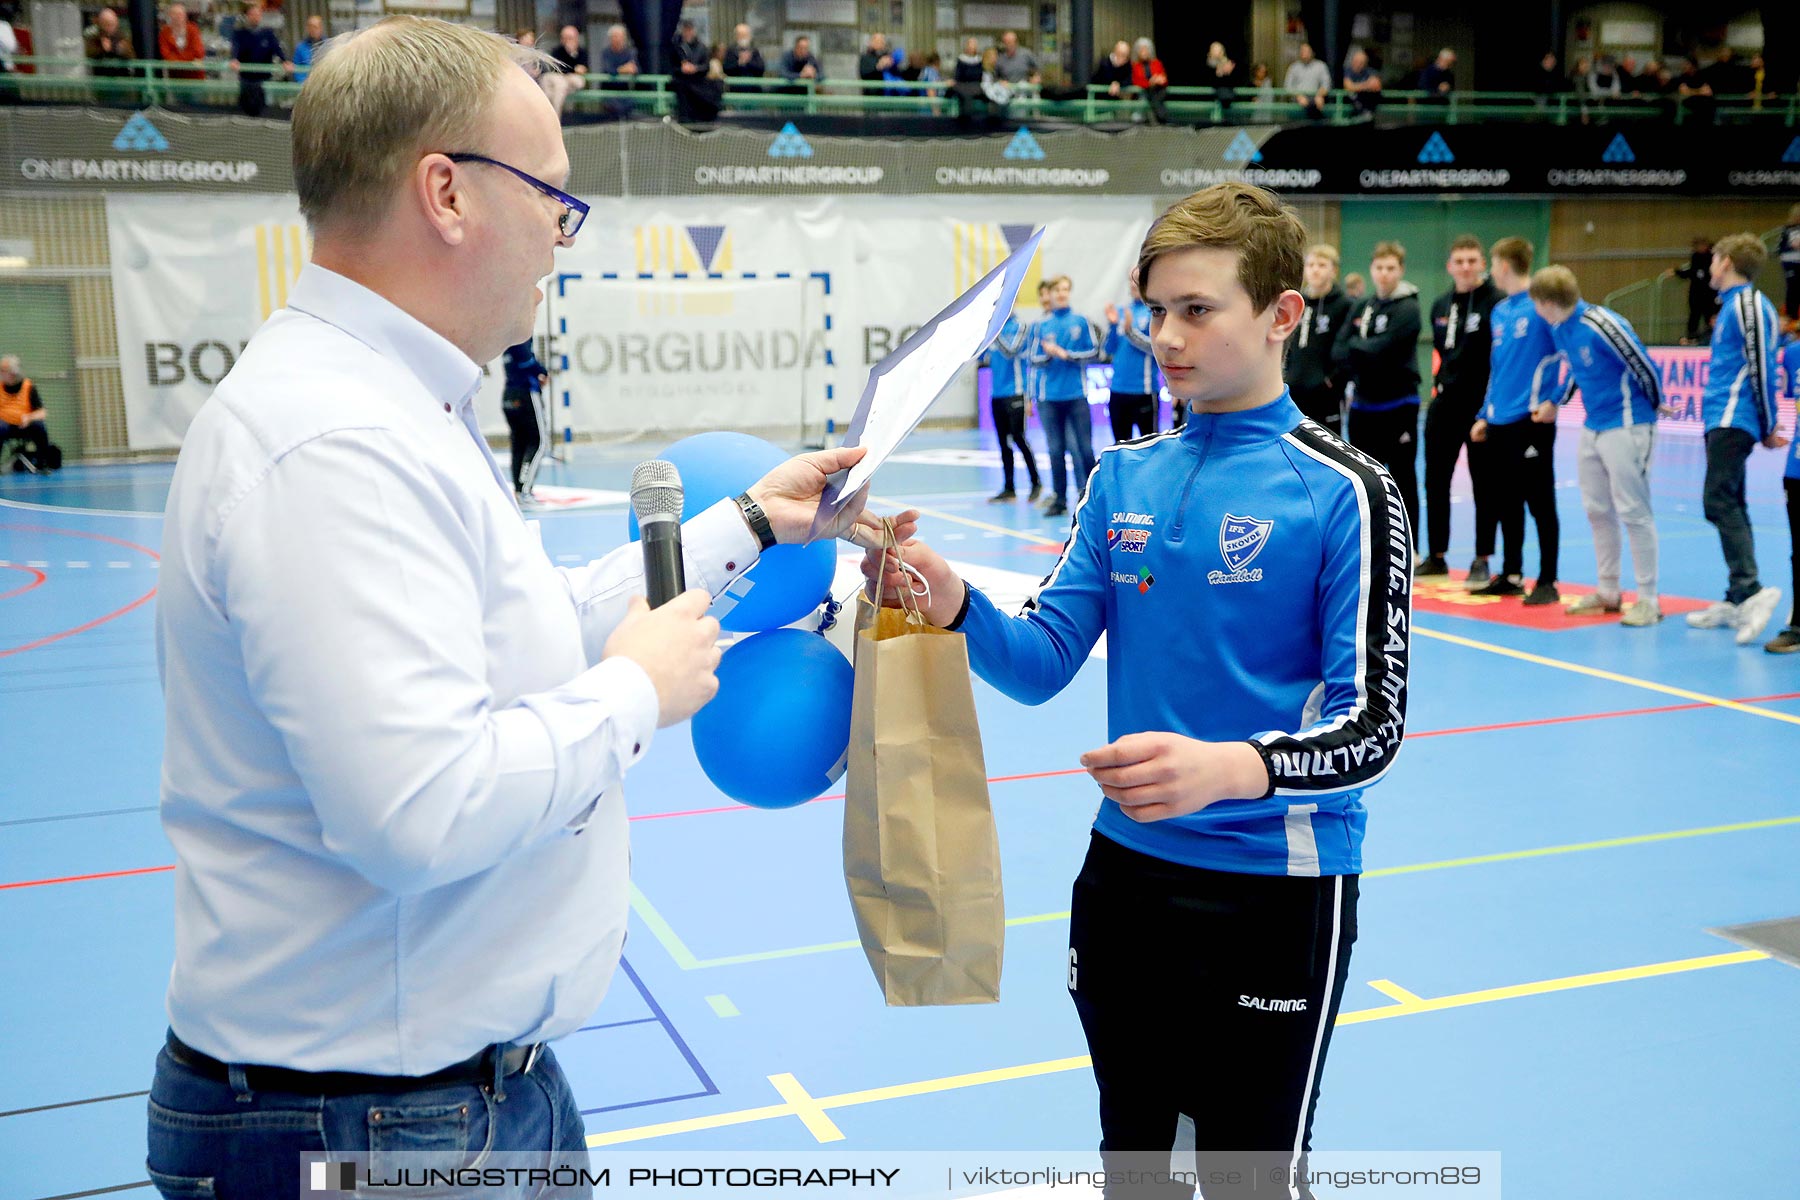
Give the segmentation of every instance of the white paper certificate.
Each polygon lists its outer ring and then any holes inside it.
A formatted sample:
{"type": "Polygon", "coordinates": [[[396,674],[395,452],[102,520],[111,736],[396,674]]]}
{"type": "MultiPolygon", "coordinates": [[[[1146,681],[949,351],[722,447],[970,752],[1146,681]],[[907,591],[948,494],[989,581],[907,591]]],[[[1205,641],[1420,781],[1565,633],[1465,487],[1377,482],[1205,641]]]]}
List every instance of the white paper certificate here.
{"type": "Polygon", "coordinates": [[[965,364],[977,357],[995,339],[1013,309],[1017,293],[1043,234],[1041,227],[982,280],[935,316],[872,369],[844,443],[846,447],[866,446],[869,452],[855,466],[832,477],[825,490],[810,536],[816,540],[846,506],[863,498],[875,472],[911,432],[965,364]]]}

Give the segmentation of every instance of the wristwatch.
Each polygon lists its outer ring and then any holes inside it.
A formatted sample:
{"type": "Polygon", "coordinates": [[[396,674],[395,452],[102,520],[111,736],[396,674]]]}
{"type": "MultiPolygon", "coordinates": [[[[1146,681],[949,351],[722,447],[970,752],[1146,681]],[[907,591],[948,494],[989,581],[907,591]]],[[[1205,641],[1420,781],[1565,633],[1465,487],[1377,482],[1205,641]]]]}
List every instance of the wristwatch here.
{"type": "Polygon", "coordinates": [[[747,492],[738,495],[735,500],[751,532],[758,538],[760,550],[765,551],[776,545],[777,540],[769,520],[760,505],[747,492]]]}

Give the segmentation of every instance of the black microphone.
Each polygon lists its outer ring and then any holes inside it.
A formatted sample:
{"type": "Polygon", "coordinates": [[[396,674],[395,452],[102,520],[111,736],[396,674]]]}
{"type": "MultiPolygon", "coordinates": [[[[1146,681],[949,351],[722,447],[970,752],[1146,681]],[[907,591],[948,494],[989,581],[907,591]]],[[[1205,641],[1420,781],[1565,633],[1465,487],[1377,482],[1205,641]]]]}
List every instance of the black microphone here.
{"type": "Polygon", "coordinates": [[[630,496],[632,506],[638,521],[644,557],[646,593],[650,608],[660,607],[686,590],[681,540],[682,486],[677,468],[667,461],[653,460],[638,465],[633,473],[630,496]]]}

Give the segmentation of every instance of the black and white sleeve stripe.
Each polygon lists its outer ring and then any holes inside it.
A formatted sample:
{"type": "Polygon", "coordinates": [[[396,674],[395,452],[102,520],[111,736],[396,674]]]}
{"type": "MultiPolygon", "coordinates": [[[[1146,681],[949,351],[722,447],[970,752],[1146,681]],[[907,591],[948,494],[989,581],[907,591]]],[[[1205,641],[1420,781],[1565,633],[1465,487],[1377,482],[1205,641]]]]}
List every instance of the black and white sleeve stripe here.
{"type": "Polygon", "coordinates": [[[1774,351],[1764,327],[1763,305],[1768,303],[1754,287],[1746,287],[1737,295],[1738,313],[1743,334],[1745,360],[1751,392],[1765,435],[1777,430],[1774,397],[1770,394],[1769,381],[1774,373],[1771,358],[1774,351]]]}
{"type": "MultiPolygon", "coordinates": [[[[1356,559],[1331,564],[1329,544],[1327,570],[1339,575],[1322,581],[1321,594],[1355,588],[1353,700],[1349,709],[1327,722],[1304,731],[1265,733],[1255,740],[1270,770],[1274,795],[1313,795],[1369,787],[1391,767],[1403,740],[1410,654],[1412,535],[1401,493],[1387,472],[1360,452],[1306,421],[1284,439],[1302,453],[1342,476],[1350,485],[1358,521],[1356,559]]],[[[1334,630],[1326,629],[1326,655],[1329,660],[1334,630]]]]}
{"type": "Polygon", "coordinates": [[[1589,307],[1582,320],[1602,338],[1634,376],[1653,404],[1660,406],[1661,401],[1659,374],[1634,336],[1624,327],[1616,316],[1604,310],[1589,307]]]}

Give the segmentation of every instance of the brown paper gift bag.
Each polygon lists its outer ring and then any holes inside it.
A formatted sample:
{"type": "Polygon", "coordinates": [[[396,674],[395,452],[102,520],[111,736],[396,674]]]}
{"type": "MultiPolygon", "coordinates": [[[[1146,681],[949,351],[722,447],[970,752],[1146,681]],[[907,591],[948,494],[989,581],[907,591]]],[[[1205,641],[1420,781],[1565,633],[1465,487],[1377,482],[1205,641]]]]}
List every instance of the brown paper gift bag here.
{"type": "Polygon", "coordinates": [[[855,646],[855,679],[844,827],[845,877],[864,950],[890,1007],[997,1002],[1003,957],[1004,911],[999,853],[963,635],[927,625],[914,609],[882,609],[864,595],[859,600],[855,646]]]}

